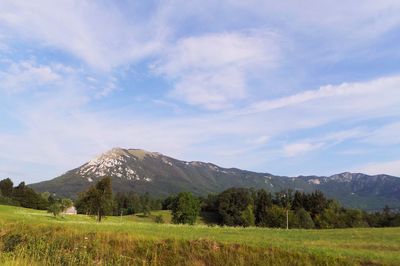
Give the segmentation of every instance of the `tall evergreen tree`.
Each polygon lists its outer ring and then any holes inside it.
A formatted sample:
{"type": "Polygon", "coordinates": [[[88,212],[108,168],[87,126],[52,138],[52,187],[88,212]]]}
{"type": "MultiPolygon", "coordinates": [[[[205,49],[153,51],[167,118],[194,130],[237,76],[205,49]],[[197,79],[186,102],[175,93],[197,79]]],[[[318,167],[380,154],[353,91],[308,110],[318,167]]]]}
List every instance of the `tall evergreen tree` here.
{"type": "Polygon", "coordinates": [[[266,191],[262,189],[257,192],[257,194],[255,202],[255,224],[258,226],[267,226],[268,210],[272,205],[272,199],[271,194],[266,191]]]}
{"type": "Polygon", "coordinates": [[[305,208],[305,194],[298,191],[297,190],[294,194],[292,205],[293,206],[291,206],[293,210],[297,210],[303,208],[305,208]]]}
{"type": "Polygon", "coordinates": [[[318,215],[322,213],[328,206],[328,200],[327,200],[322,192],[318,190],[317,190],[307,196],[309,197],[308,203],[309,205],[309,210],[306,210],[310,212],[311,212],[311,216],[314,218],[318,215]]]}

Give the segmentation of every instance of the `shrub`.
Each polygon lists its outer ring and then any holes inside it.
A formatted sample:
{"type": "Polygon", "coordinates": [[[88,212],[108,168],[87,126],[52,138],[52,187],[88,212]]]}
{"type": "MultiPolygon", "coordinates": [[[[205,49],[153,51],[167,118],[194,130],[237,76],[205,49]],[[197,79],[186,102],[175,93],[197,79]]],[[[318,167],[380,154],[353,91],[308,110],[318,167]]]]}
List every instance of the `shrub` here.
{"type": "Polygon", "coordinates": [[[54,203],[48,207],[48,213],[50,213],[54,215],[54,217],[57,217],[62,211],[62,205],[60,203],[56,202],[57,203],[54,203]]]}
{"type": "Polygon", "coordinates": [[[299,228],[310,229],[315,228],[315,225],[312,219],[310,214],[303,208],[300,208],[300,209],[296,211],[295,215],[297,219],[299,228]]]}
{"type": "Polygon", "coordinates": [[[165,223],[164,219],[162,215],[159,215],[155,216],[154,220],[156,223],[161,224],[165,223]]]}

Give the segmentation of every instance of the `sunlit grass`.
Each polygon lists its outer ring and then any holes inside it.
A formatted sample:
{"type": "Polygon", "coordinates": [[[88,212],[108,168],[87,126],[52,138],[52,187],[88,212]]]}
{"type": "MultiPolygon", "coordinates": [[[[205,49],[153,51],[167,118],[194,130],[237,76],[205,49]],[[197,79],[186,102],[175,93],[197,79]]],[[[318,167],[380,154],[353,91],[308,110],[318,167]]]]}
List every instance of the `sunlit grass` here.
{"type": "MultiPolygon", "coordinates": [[[[288,256],[313,256],[322,260],[325,259],[334,265],[339,259],[342,264],[344,260],[352,264],[363,262],[382,264],[400,265],[400,228],[368,228],[346,229],[318,230],[284,229],[219,227],[219,226],[210,227],[204,224],[193,226],[168,224],[171,214],[167,211],[154,212],[149,218],[138,215],[117,217],[107,217],[103,222],[98,223],[91,217],[83,215],[67,215],[55,218],[46,212],[0,205],[0,235],[12,232],[51,232],[52,236],[59,241],[63,236],[67,239],[74,237],[95,234],[97,239],[104,239],[98,245],[105,249],[110,240],[120,243],[123,239],[126,243],[130,242],[135,246],[144,241],[148,244],[151,250],[160,243],[166,240],[171,241],[169,245],[177,245],[177,253],[184,252],[186,244],[196,241],[210,241],[219,245],[239,245],[249,253],[257,257],[256,253],[272,250],[277,254],[288,256]],[[167,224],[156,224],[153,219],[155,215],[162,215],[167,224]]],[[[214,244],[207,245],[206,249],[211,249],[211,255],[214,244]]],[[[78,237],[77,242],[85,241],[78,237]]],[[[125,253],[127,247],[121,248],[125,253]]],[[[152,261],[146,257],[146,262],[152,261]]],[[[38,255],[38,260],[42,259],[38,255]]]]}

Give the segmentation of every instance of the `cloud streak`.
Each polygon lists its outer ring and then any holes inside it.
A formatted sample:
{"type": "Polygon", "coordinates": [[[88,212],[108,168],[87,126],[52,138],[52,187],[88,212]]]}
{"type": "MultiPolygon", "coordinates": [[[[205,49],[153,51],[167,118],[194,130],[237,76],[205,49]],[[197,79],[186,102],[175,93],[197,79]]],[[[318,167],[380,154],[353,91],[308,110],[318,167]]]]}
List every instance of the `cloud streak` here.
{"type": "Polygon", "coordinates": [[[392,161],[377,162],[373,162],[360,166],[354,168],[353,171],[365,173],[372,175],[382,174],[383,173],[395,176],[399,176],[400,170],[400,160],[390,160],[392,161]]]}
{"type": "Polygon", "coordinates": [[[15,93],[30,89],[31,88],[35,88],[38,86],[42,86],[50,84],[56,81],[61,79],[60,73],[59,75],[56,69],[52,68],[51,66],[39,65],[34,62],[30,61],[24,61],[16,63],[11,63],[9,67],[4,71],[0,71],[0,88],[9,93],[15,93]]]}
{"type": "Polygon", "coordinates": [[[173,81],[174,87],[169,96],[192,105],[198,106],[213,110],[223,109],[230,106],[233,102],[247,97],[248,84],[253,72],[258,72],[262,69],[266,71],[277,66],[279,62],[279,54],[278,35],[268,31],[249,31],[247,32],[232,32],[216,34],[210,34],[182,39],[170,48],[159,62],[152,66],[155,71],[173,81]]]}
{"type": "Polygon", "coordinates": [[[157,19],[151,22],[151,13],[149,20],[133,23],[127,19],[115,5],[103,2],[81,1],[51,1],[29,2],[17,0],[18,1],[2,1],[0,5],[0,22],[3,22],[4,27],[10,34],[19,36],[29,41],[33,40],[42,45],[58,48],[71,54],[84,61],[93,68],[100,70],[107,71],[122,64],[138,61],[158,50],[161,46],[167,32],[162,25],[157,25],[157,19]]]}

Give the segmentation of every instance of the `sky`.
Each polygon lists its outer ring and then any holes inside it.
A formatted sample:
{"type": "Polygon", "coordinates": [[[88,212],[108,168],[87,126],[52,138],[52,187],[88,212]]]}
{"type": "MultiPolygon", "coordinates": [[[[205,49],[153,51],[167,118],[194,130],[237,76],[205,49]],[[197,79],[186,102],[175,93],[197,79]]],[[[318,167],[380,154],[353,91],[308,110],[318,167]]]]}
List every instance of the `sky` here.
{"type": "Polygon", "coordinates": [[[10,177],[16,182],[25,181],[29,183],[50,179],[78,166],[113,147],[136,148],[159,152],[178,159],[211,162],[224,167],[234,167],[279,175],[329,175],[346,171],[373,174],[383,173],[400,176],[400,0],[368,0],[274,1],[270,0],[166,1],[0,0],[0,179],[10,177]]]}

